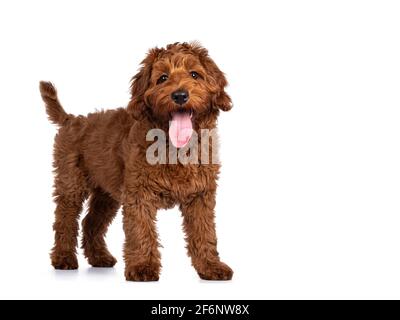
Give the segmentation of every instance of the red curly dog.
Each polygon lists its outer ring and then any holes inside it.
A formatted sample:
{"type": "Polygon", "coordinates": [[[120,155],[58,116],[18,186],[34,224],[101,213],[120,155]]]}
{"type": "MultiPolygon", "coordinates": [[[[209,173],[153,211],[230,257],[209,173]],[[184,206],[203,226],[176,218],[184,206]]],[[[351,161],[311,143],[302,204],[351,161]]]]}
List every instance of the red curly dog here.
{"type": "Polygon", "coordinates": [[[218,254],[214,218],[214,212],[219,164],[149,164],[146,158],[146,151],[152,142],[146,140],[147,131],[157,128],[170,134],[166,146],[180,148],[186,144],[191,132],[200,133],[200,129],[215,129],[219,110],[231,110],[231,99],[224,90],[227,84],[224,75],[209,56],[207,50],[195,43],[176,43],[160,49],[156,48],[150,50],[139,71],[132,79],[130,102],[126,108],[91,113],[86,117],[67,114],[59,103],[55,87],[49,82],[40,82],[40,90],[50,120],[60,127],[55,139],[54,152],[55,182],[55,242],[51,255],[52,266],[57,269],[78,269],[76,248],[79,225],[78,220],[84,201],[90,196],[88,213],[82,223],[83,230],[82,247],[89,263],[95,267],[112,267],[117,262],[107,249],[104,237],[121,204],[123,209],[123,225],[126,238],[124,247],[125,275],[128,281],[158,281],[161,266],[155,222],[157,210],[161,208],[171,208],[178,203],[183,216],[188,252],[194,267],[202,279],[213,280],[230,280],[234,271],[221,261],[218,254]],[[179,128],[187,128],[186,133],[179,128]]]}

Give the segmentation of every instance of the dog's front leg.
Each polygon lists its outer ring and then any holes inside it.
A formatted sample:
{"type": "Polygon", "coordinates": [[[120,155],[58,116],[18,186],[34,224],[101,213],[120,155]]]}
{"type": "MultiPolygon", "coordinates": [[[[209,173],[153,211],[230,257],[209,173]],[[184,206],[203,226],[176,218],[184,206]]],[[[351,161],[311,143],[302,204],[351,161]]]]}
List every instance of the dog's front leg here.
{"type": "Polygon", "coordinates": [[[182,203],[180,207],[183,215],[185,232],[188,245],[188,253],[192,260],[192,264],[202,279],[207,280],[231,280],[233,273],[232,269],[220,260],[217,249],[217,241],[214,218],[215,196],[215,191],[208,191],[197,195],[190,199],[182,203]]]}
{"type": "Polygon", "coordinates": [[[147,195],[142,194],[137,194],[133,196],[127,196],[123,206],[123,226],[125,234],[124,261],[125,259],[125,276],[128,281],[158,281],[161,266],[160,259],[160,254],[158,248],[158,237],[155,224],[157,209],[147,195]]]}

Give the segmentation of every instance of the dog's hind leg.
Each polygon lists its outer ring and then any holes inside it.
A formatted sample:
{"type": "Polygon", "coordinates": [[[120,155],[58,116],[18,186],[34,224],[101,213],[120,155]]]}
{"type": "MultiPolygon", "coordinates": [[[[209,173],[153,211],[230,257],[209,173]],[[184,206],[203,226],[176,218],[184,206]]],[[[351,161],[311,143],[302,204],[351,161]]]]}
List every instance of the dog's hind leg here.
{"type": "Polygon", "coordinates": [[[118,202],[107,193],[97,187],[92,192],[90,197],[88,213],[82,222],[83,232],[82,245],[82,249],[84,249],[84,253],[90,265],[94,267],[113,267],[117,261],[109,252],[104,238],[109,225],[114,218],[120,206],[118,202]]]}
{"type": "Polygon", "coordinates": [[[79,156],[75,154],[62,155],[58,155],[56,149],[55,166],[56,175],[55,180],[55,191],[54,193],[56,205],[55,216],[55,222],[53,226],[55,233],[55,243],[51,253],[51,257],[52,265],[57,269],[61,269],[65,270],[78,268],[78,263],[76,255],[77,239],[79,226],[78,221],[80,213],[82,209],[82,205],[87,196],[87,187],[86,180],[84,175],[78,166],[79,156]]]}

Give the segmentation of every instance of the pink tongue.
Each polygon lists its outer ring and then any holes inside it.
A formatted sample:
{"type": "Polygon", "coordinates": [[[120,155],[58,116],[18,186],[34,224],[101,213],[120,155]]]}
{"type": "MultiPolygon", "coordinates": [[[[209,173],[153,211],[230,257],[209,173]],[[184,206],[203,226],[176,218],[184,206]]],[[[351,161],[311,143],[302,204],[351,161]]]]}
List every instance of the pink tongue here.
{"type": "Polygon", "coordinates": [[[189,141],[192,135],[193,130],[192,126],[191,117],[189,113],[174,113],[170,125],[169,132],[169,136],[172,143],[176,148],[181,148],[185,146],[189,141]]]}

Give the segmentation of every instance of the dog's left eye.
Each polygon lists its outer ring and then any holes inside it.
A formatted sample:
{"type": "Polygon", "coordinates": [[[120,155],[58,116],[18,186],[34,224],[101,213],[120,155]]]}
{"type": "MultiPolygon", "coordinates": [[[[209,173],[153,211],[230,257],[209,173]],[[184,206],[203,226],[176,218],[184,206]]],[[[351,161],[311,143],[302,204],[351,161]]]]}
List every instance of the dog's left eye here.
{"type": "Polygon", "coordinates": [[[199,75],[197,72],[193,71],[190,72],[190,73],[193,79],[198,79],[199,75]]]}

